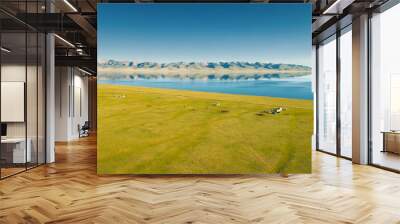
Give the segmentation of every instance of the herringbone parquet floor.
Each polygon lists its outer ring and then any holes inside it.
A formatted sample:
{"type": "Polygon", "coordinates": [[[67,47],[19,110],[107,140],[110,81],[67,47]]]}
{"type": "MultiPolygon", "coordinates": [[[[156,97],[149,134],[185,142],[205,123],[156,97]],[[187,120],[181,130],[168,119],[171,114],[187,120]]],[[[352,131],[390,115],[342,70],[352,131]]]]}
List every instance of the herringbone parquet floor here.
{"type": "Polygon", "coordinates": [[[348,161],[318,152],[313,154],[313,175],[291,175],[287,178],[276,175],[262,176],[114,176],[96,176],[96,143],[94,138],[87,138],[81,141],[57,145],[57,163],[40,167],[10,178],[0,181],[0,223],[168,223],[369,223],[373,224],[400,223],[400,175],[381,170],[373,167],[353,165],[348,161]]]}

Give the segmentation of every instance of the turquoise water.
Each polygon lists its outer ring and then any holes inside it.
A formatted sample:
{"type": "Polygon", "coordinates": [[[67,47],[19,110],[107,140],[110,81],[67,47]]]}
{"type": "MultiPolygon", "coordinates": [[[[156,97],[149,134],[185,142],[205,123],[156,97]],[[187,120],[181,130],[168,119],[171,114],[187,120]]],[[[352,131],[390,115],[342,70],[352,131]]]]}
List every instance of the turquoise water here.
{"type": "Polygon", "coordinates": [[[101,84],[125,85],[132,86],[139,86],[157,88],[175,89],[210,92],[236,94],[246,95],[265,96],[298,99],[313,99],[313,96],[311,88],[311,79],[309,75],[304,77],[292,78],[263,79],[265,80],[239,80],[235,81],[223,80],[191,80],[169,79],[147,79],[125,80],[99,80],[98,83],[101,84]]]}

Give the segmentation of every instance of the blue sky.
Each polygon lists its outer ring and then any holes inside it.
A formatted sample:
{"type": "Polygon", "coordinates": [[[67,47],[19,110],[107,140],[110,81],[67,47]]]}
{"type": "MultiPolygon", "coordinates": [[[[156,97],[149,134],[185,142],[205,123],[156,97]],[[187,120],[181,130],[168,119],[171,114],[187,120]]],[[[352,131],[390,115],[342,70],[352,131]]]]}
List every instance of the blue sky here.
{"type": "Polygon", "coordinates": [[[124,60],[131,60],[135,62],[189,62],[193,61],[199,62],[237,61],[258,62],[287,63],[311,65],[311,4],[170,4],[116,4],[106,3],[98,5],[98,59],[103,60],[109,59],[124,60]]]}

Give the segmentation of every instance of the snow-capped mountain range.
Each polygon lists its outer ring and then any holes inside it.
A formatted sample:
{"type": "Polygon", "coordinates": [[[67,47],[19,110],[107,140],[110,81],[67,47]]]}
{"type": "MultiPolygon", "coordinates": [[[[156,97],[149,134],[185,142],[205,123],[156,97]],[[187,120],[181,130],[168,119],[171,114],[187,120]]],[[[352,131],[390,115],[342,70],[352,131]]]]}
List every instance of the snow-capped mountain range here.
{"type": "Polygon", "coordinates": [[[309,75],[311,72],[311,68],[307,66],[292,64],[283,64],[265,63],[257,62],[253,63],[247,62],[209,62],[205,63],[201,62],[187,62],[165,63],[147,62],[135,63],[131,61],[127,61],[108,60],[98,62],[98,73],[100,79],[125,79],[148,78],[179,78],[202,79],[240,79],[270,77],[288,77],[309,75]]]}

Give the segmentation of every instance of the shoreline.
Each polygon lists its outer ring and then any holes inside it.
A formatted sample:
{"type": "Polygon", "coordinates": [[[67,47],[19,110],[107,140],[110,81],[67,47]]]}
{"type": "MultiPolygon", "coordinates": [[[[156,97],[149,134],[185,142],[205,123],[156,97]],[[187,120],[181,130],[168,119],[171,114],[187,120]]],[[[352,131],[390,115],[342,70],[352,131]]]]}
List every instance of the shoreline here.
{"type": "Polygon", "coordinates": [[[204,96],[211,96],[220,95],[228,97],[243,98],[258,98],[264,101],[270,99],[275,101],[276,100],[296,101],[303,102],[313,102],[313,99],[296,98],[280,97],[269,96],[261,95],[253,95],[233,93],[219,92],[203,91],[199,91],[187,89],[183,89],[165,88],[145,86],[136,85],[104,84],[98,84],[98,88],[110,88],[126,90],[126,89],[130,89],[139,93],[138,89],[148,90],[149,92],[160,93],[160,91],[164,93],[176,93],[172,95],[177,95],[181,96],[183,92],[191,96],[197,96],[200,94],[204,96]]]}

